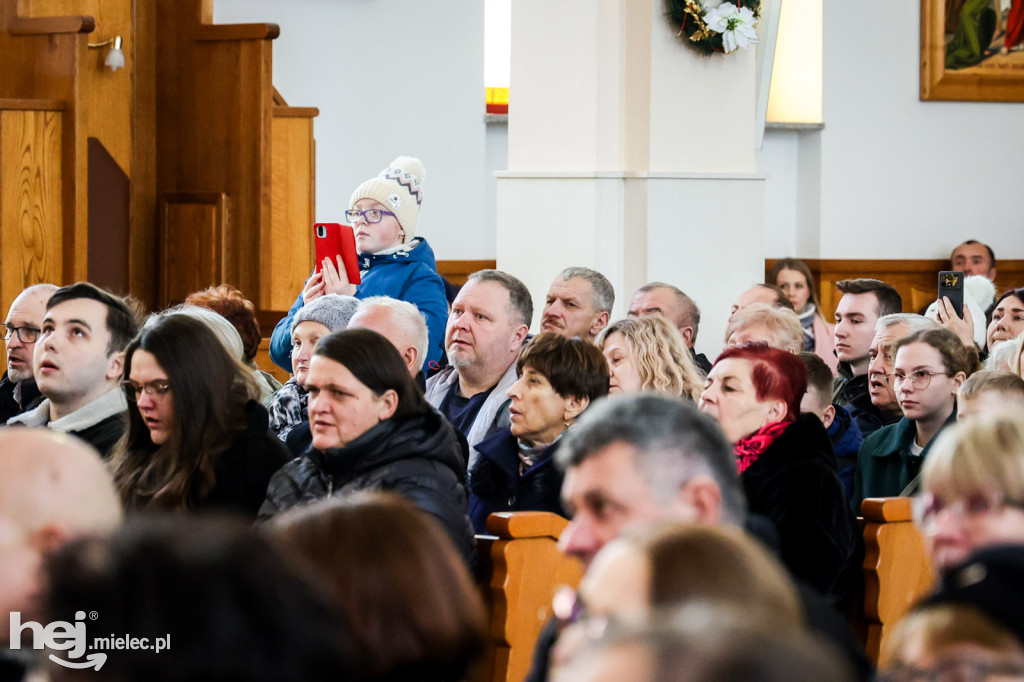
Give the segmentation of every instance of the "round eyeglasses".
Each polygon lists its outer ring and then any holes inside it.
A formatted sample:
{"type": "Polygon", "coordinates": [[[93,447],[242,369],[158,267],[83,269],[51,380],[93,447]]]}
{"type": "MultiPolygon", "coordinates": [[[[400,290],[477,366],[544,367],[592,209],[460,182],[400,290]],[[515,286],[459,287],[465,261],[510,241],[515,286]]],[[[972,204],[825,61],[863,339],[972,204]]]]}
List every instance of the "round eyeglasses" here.
{"type": "Polygon", "coordinates": [[[932,376],[937,375],[946,375],[946,372],[931,372],[923,370],[916,370],[907,375],[900,372],[895,372],[891,375],[893,387],[897,389],[908,380],[915,389],[922,390],[926,389],[930,384],[932,376]]]}
{"type": "Polygon", "coordinates": [[[364,210],[350,209],[345,212],[345,216],[349,223],[355,223],[361,216],[367,223],[372,224],[379,223],[385,215],[396,217],[396,214],[385,210],[377,209],[370,209],[364,210]]]}
{"type": "Polygon", "coordinates": [[[171,385],[169,381],[165,380],[156,380],[140,384],[131,380],[126,380],[121,382],[124,389],[129,400],[136,402],[140,399],[143,393],[155,399],[162,399],[171,389],[171,385]]]}
{"type": "Polygon", "coordinates": [[[997,514],[1006,507],[1024,509],[1024,502],[1011,499],[997,492],[982,493],[978,492],[953,501],[948,500],[932,493],[924,493],[912,499],[911,504],[913,520],[923,535],[935,534],[938,515],[947,509],[959,523],[972,522],[984,515],[997,514]]]}
{"type": "Polygon", "coordinates": [[[17,333],[18,339],[23,343],[27,344],[36,342],[40,333],[40,329],[29,326],[24,326],[18,327],[5,323],[4,326],[6,329],[4,340],[9,342],[15,333],[17,333]]]}

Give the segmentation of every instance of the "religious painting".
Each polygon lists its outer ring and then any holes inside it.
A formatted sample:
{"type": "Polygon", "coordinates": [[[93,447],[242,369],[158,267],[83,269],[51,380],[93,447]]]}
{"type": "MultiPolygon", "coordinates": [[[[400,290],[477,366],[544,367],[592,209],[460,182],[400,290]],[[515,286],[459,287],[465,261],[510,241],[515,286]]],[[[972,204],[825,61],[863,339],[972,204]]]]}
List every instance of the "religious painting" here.
{"type": "Polygon", "coordinates": [[[921,64],[920,95],[922,100],[1024,102],[1024,0],[921,0],[921,64]]]}

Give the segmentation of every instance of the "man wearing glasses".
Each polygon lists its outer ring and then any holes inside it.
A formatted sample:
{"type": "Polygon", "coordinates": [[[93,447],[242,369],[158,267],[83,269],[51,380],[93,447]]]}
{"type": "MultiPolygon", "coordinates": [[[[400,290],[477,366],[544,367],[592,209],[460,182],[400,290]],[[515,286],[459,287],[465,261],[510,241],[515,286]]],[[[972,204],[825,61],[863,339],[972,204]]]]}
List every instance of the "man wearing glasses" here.
{"type": "Polygon", "coordinates": [[[37,406],[43,399],[36,385],[33,372],[33,353],[46,308],[47,301],[57,287],[51,284],[36,284],[25,289],[14,299],[7,313],[4,333],[7,364],[6,371],[0,382],[0,424],[4,424],[11,418],[37,406]]]}
{"type": "Polygon", "coordinates": [[[85,281],[59,289],[48,299],[33,357],[33,371],[38,388],[46,399],[37,407],[11,419],[8,424],[19,423],[34,427],[43,427],[77,436],[97,449],[103,457],[108,457],[125,429],[126,400],[119,384],[122,378],[125,348],[138,331],[137,321],[123,299],[85,281]]]}

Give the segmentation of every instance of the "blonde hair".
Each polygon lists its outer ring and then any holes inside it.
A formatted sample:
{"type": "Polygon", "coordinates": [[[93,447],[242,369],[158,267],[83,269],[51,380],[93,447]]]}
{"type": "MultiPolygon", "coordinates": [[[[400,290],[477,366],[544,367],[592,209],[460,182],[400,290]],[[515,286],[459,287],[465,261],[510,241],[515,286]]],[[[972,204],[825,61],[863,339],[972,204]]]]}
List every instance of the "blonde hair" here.
{"type": "Polygon", "coordinates": [[[972,606],[959,604],[926,607],[915,610],[898,622],[886,641],[879,658],[879,668],[883,669],[896,663],[911,663],[903,658],[904,653],[912,649],[917,649],[933,655],[948,647],[960,644],[971,644],[999,652],[1024,654],[1020,643],[1013,634],[972,606]]]}
{"type": "Polygon", "coordinates": [[[772,338],[767,343],[772,347],[798,354],[804,350],[804,333],[798,316],[792,310],[779,308],[765,303],[754,303],[737,310],[730,319],[725,330],[724,342],[728,345],[731,335],[750,326],[763,325],[772,338]]]}
{"type": "Polygon", "coordinates": [[[696,402],[703,388],[703,378],[696,366],[679,330],[663,318],[657,316],[622,319],[606,327],[597,339],[597,345],[603,350],[606,339],[615,332],[623,335],[629,348],[631,362],[641,381],[643,390],[651,390],[687,398],[696,402]]]}
{"type": "Polygon", "coordinates": [[[1024,501],[1024,418],[1010,413],[979,414],[976,418],[945,428],[935,441],[922,469],[923,489],[953,498],[964,497],[982,491],[997,490],[1011,499],[1024,501]]]}

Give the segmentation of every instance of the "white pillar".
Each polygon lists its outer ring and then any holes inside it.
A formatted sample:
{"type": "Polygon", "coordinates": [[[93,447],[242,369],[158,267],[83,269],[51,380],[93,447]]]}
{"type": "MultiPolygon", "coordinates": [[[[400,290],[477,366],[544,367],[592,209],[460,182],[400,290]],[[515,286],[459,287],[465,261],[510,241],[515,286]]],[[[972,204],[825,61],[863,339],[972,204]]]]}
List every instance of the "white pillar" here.
{"type": "Polygon", "coordinates": [[[763,277],[763,177],[755,175],[755,50],[705,57],[678,40],[666,17],[663,0],[517,0],[513,2],[508,171],[498,172],[497,266],[521,277],[535,296],[535,329],[548,286],[557,271],[572,264],[592,267],[607,275],[617,290],[615,317],[625,315],[631,293],[646,281],[661,280],[677,285],[693,297],[703,310],[697,347],[712,357],[718,352],[729,307],[739,292],[763,277]]]}

